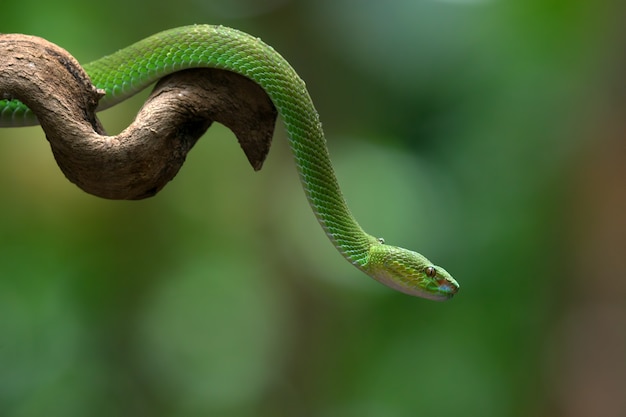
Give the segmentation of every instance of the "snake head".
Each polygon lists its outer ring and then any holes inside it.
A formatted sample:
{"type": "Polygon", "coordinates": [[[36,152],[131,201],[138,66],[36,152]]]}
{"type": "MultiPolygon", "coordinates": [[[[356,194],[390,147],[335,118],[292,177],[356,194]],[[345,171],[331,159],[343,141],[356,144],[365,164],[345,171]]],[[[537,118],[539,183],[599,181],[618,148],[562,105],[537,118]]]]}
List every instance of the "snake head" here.
{"type": "Polygon", "coordinates": [[[410,295],[433,300],[442,301],[451,298],[459,290],[459,285],[449,273],[442,268],[434,265],[427,259],[419,253],[402,248],[381,243],[375,243],[370,248],[370,256],[364,270],[376,280],[391,288],[410,295]]]}

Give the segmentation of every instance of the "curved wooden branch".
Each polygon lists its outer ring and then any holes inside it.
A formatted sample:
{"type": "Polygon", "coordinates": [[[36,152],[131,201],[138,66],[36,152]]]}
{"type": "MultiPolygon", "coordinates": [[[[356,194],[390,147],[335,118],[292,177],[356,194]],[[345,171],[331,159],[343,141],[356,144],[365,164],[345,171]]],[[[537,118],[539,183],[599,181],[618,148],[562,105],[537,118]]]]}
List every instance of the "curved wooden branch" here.
{"type": "Polygon", "coordinates": [[[15,98],[23,102],[36,114],[49,142],[57,163],[68,179],[86,192],[109,199],[139,199],[153,196],[174,177],[182,165],[188,152],[214,121],[222,123],[234,132],[254,170],[260,169],[270,147],[276,118],[276,110],[266,94],[257,84],[237,74],[213,69],[185,70],[164,78],[159,82],[131,125],[117,136],[107,136],[95,115],[97,104],[103,93],[95,88],[78,62],[63,49],[41,38],[23,35],[0,35],[0,98],[15,98]]]}

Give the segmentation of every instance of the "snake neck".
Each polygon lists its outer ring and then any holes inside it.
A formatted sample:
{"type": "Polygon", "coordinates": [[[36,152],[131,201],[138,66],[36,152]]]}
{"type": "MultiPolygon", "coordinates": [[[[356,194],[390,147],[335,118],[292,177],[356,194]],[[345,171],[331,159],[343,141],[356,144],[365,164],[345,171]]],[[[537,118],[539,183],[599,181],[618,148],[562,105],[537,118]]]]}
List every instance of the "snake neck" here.
{"type": "Polygon", "coordinates": [[[364,231],[351,213],[341,191],[332,166],[321,127],[320,126],[305,137],[296,134],[292,137],[287,129],[302,184],[311,207],[318,221],[333,244],[337,249],[347,260],[360,269],[364,270],[370,259],[370,249],[373,244],[380,244],[379,240],[364,231]]]}

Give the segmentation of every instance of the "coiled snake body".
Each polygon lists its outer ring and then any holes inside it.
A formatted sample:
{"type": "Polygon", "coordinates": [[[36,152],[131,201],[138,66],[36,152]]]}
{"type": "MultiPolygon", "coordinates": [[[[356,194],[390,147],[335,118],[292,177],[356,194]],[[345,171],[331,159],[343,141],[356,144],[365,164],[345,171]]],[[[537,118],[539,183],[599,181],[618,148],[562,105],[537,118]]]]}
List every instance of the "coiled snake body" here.
{"type": "MultiPolygon", "coordinates": [[[[350,212],[335,177],[318,114],[307,91],[305,84],[284,58],[259,39],[234,29],[219,26],[196,25],[177,28],[156,34],[126,48],[83,66],[94,85],[107,93],[99,103],[99,110],[110,107],[124,100],[162,77],[180,70],[194,68],[217,68],[240,74],[257,83],[268,95],[284,122],[304,190],[317,219],[336,248],[352,264],[383,284],[407,294],[435,300],[444,300],[453,296],[459,288],[458,283],[442,268],[434,265],[419,253],[390,245],[364,232],[350,212]]],[[[36,119],[26,106],[16,101],[4,101],[0,107],[0,125],[35,124],[36,119]]]]}

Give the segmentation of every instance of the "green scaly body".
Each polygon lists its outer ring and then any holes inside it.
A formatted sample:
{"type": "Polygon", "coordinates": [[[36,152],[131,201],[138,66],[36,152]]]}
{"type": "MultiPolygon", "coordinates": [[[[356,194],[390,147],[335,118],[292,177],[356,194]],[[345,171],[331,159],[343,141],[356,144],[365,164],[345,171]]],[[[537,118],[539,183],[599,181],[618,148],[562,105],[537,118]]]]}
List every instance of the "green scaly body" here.
{"type": "MultiPolygon", "coordinates": [[[[423,256],[415,252],[389,245],[363,231],[350,212],[335,177],[318,114],[307,91],[305,84],[284,58],[259,39],[234,29],[219,26],[197,25],[178,28],[159,33],[115,53],[83,66],[94,84],[107,92],[98,109],[103,110],[124,100],[166,75],[183,69],[207,67],[228,70],[249,78],[261,86],[273,102],[284,122],[304,190],[317,218],[332,242],[343,256],[354,265],[383,284],[405,293],[435,300],[448,299],[458,291],[458,284],[444,269],[433,265],[423,256]]],[[[36,124],[36,119],[27,107],[18,101],[0,101],[0,126],[20,126],[36,124]]]]}

